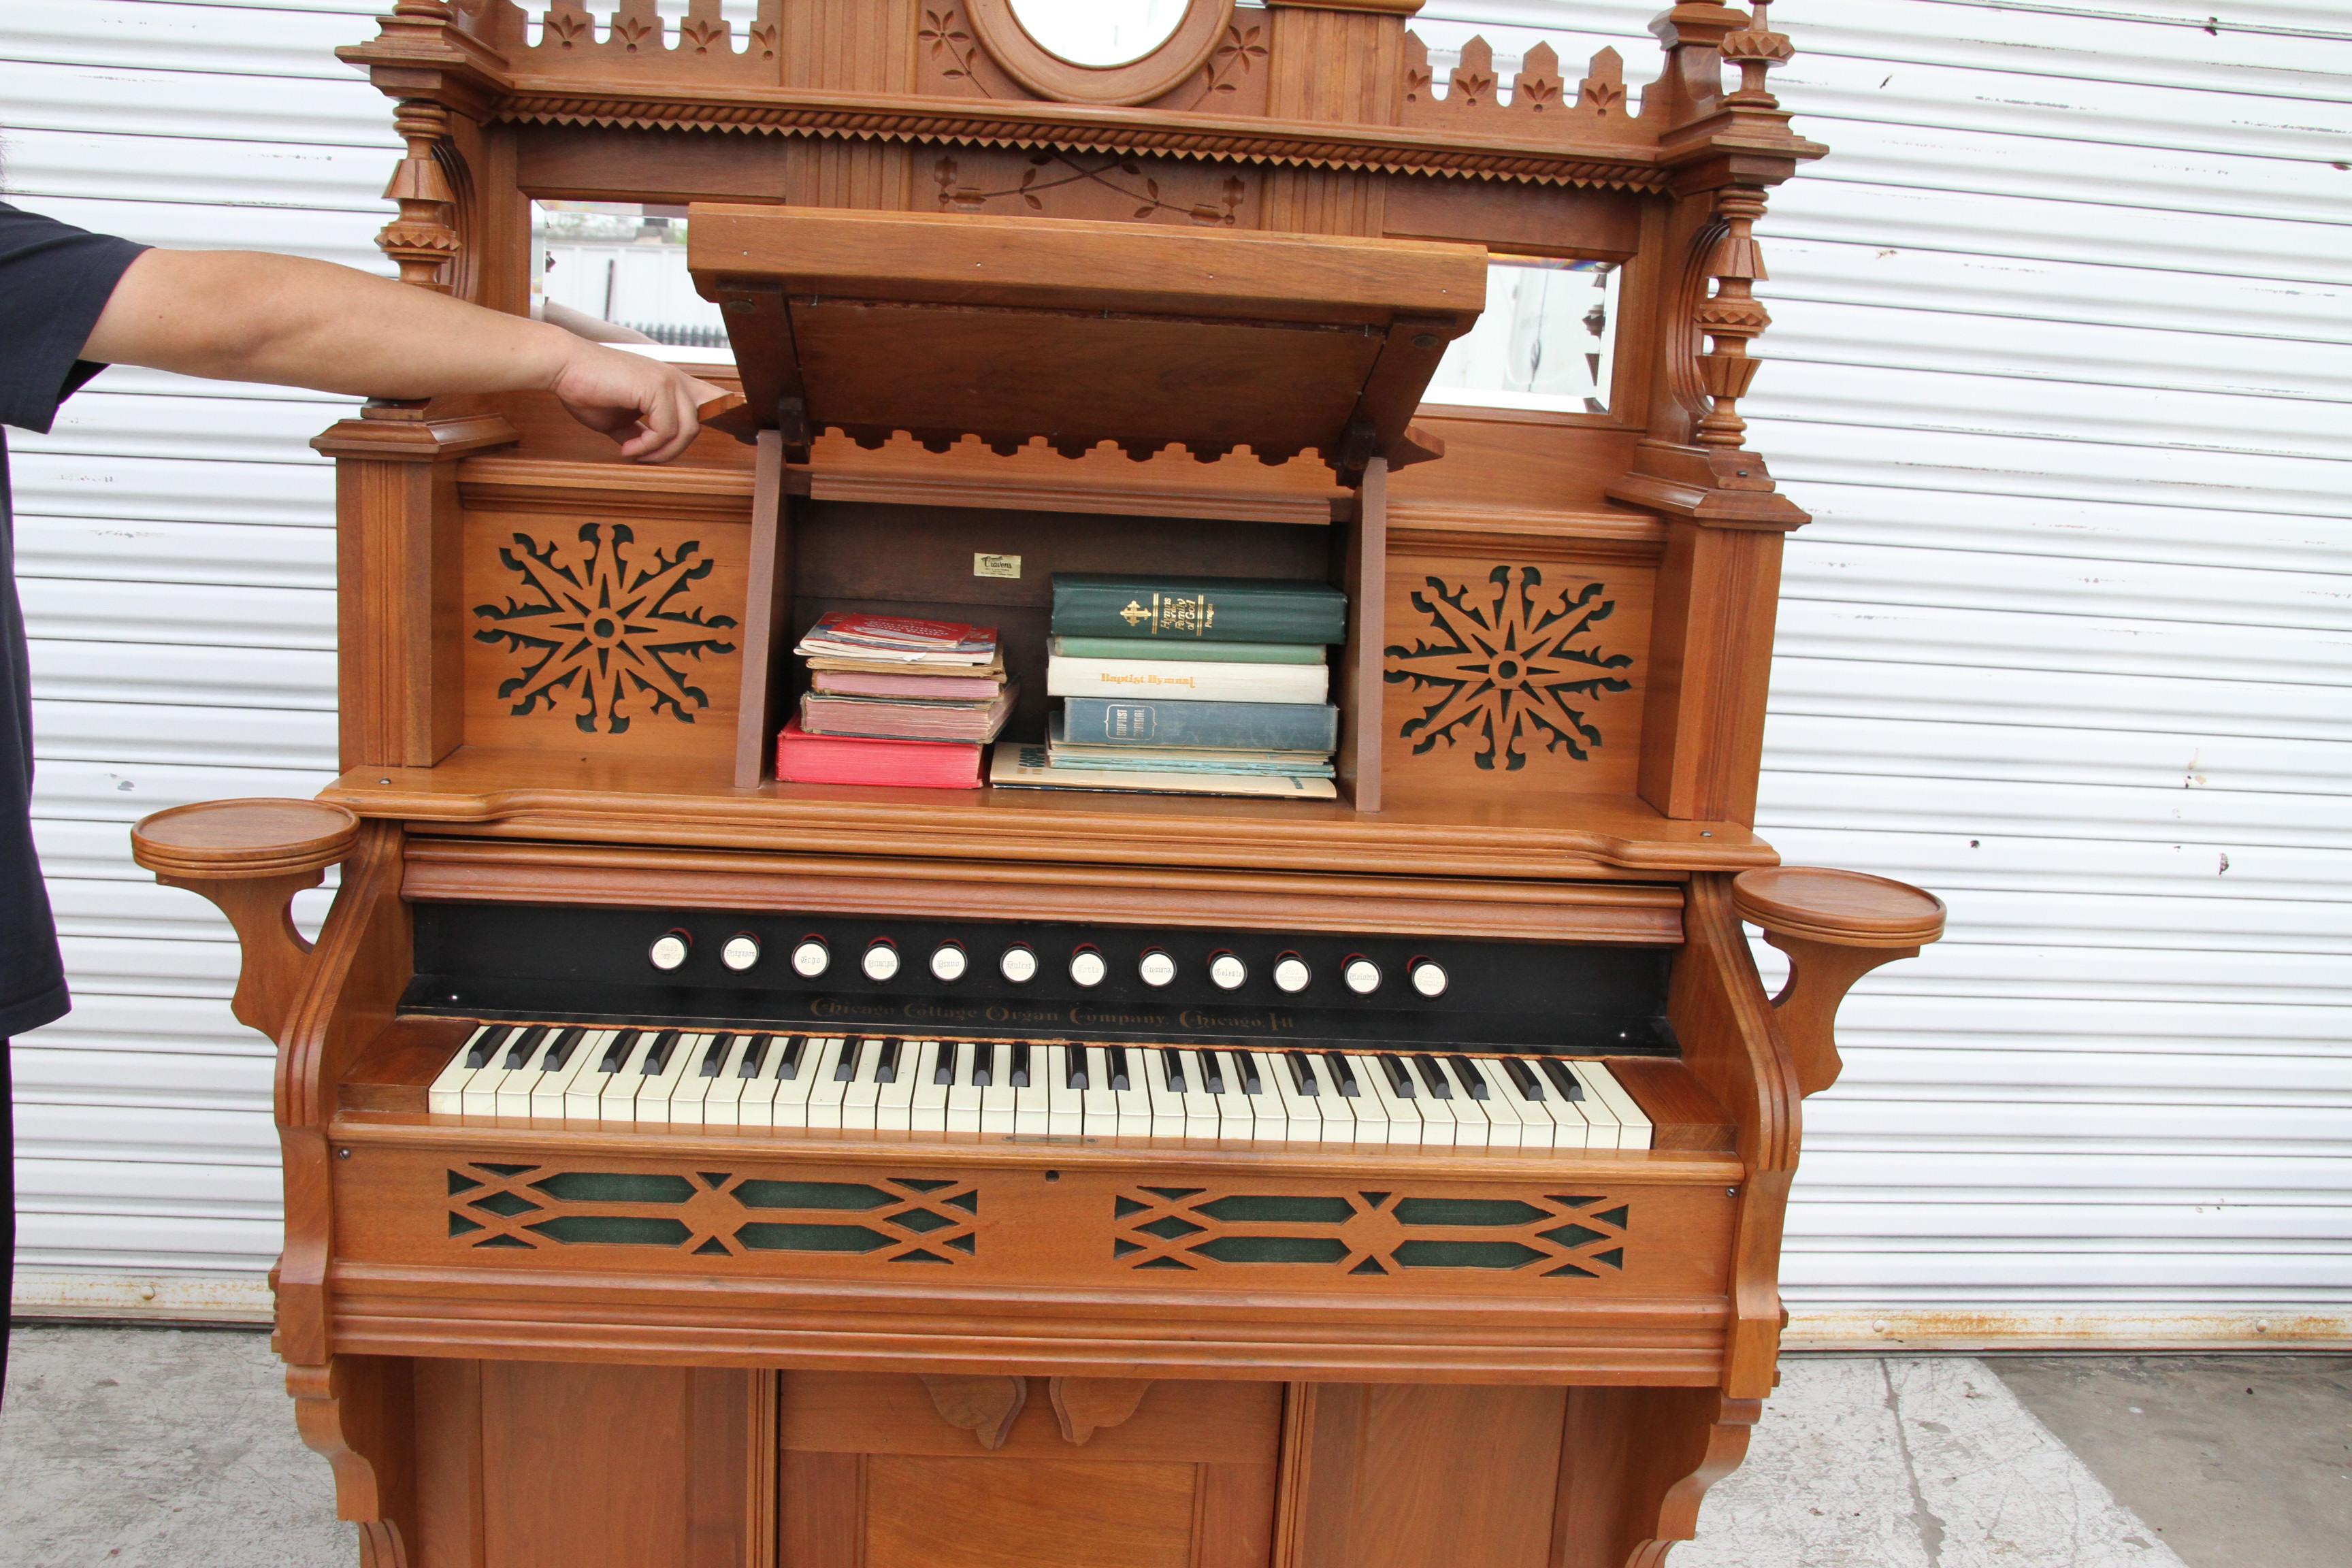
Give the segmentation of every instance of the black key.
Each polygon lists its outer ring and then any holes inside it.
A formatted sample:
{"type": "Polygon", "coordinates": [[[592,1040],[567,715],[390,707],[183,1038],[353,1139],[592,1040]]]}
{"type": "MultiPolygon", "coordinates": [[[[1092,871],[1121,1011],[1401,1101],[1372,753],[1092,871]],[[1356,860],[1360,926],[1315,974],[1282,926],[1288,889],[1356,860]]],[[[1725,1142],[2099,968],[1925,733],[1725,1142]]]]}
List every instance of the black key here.
{"type": "Polygon", "coordinates": [[[860,1038],[845,1039],[833,1076],[835,1082],[856,1082],[857,1066],[867,1041],[860,1038]]]}
{"type": "Polygon", "coordinates": [[[509,1070],[519,1070],[528,1066],[540,1045],[543,1042],[550,1031],[543,1026],[535,1026],[518,1030],[511,1038],[502,1065],[509,1070]]]}
{"type": "Polygon", "coordinates": [[[1186,1067],[1181,1051],[1177,1049],[1162,1047],[1162,1056],[1168,1086],[1171,1092],[1180,1093],[1191,1092],[1188,1083],[1186,1067]]]}
{"type": "Polygon", "coordinates": [[[1471,1059],[1460,1055],[1443,1058],[1465,1093],[1472,1100],[1485,1101],[1491,1098],[1488,1082],[1471,1059]]]}
{"type": "Polygon", "coordinates": [[[1523,1058],[1513,1057],[1503,1058],[1505,1069],[1522,1096],[1530,1102],[1540,1102],[1547,1097],[1541,1081],[1523,1058]]]}
{"type": "Polygon", "coordinates": [[[1244,1051],[1234,1054],[1241,1070],[1243,1089],[1245,1094],[1259,1095],[1265,1090],[1255,1056],[1251,1053],[1244,1051]]]}
{"type": "Polygon", "coordinates": [[[617,1074],[625,1064],[641,1036],[641,1031],[631,1029],[622,1029],[615,1034],[597,1070],[604,1075],[617,1074]]]}
{"type": "Polygon", "coordinates": [[[994,1086],[995,1047],[993,1043],[975,1043],[973,1049],[973,1063],[969,1083],[971,1087],[984,1088],[994,1086]]]}
{"type": "Polygon", "coordinates": [[[699,1076],[706,1078],[716,1078],[719,1076],[735,1037],[730,1033],[721,1033],[713,1037],[699,1068],[699,1076]]]}
{"type": "Polygon", "coordinates": [[[1585,1098],[1582,1085],[1561,1061],[1547,1057],[1538,1059],[1545,1075],[1549,1078],[1565,1100],[1580,1101],[1585,1098]]]}
{"type": "Polygon", "coordinates": [[[952,1042],[940,1042],[934,1075],[934,1084],[952,1087],[959,1054],[959,1046],[952,1042]]]}
{"type": "Polygon", "coordinates": [[[1063,1048],[1066,1054],[1066,1087],[1075,1090],[1086,1090],[1091,1088],[1087,1048],[1079,1046],[1067,1046],[1063,1048]]]}
{"type": "Polygon", "coordinates": [[[895,1083],[898,1079],[903,1043],[899,1038],[886,1038],[877,1056],[874,1082],[878,1083],[895,1083]]]}
{"type": "Polygon", "coordinates": [[[742,1057],[738,1071],[739,1079],[758,1079],[763,1068],[766,1055],[772,1043],[773,1037],[771,1034],[762,1033],[752,1036],[742,1057]]]}
{"type": "Polygon", "coordinates": [[[1379,1059],[1381,1069],[1389,1079],[1392,1091],[1401,1099],[1413,1099],[1416,1092],[1412,1075],[1402,1058],[1386,1053],[1380,1053],[1379,1059]]]}
{"type": "Polygon", "coordinates": [[[1106,1047],[1110,1076],[1109,1089],[1116,1091],[1128,1091],[1133,1087],[1127,1053],[1124,1047],[1106,1047]]]}
{"type": "Polygon", "coordinates": [[[644,1060],[642,1075],[647,1077],[658,1076],[666,1070],[670,1053],[675,1049],[680,1037],[680,1030],[663,1030],[656,1036],[644,1060]]]}
{"type": "Polygon", "coordinates": [[[1422,1081],[1434,1099],[1450,1101],[1454,1097],[1453,1083],[1434,1056],[1421,1054],[1414,1058],[1414,1064],[1422,1081]]]}
{"type": "Polygon", "coordinates": [[[1349,1058],[1341,1053],[1332,1052],[1326,1055],[1341,1095],[1349,1098],[1361,1098],[1361,1090],[1349,1058]]]}
{"type": "Polygon", "coordinates": [[[1008,1081],[1015,1088],[1028,1088],[1032,1085],[1030,1047],[1027,1043],[1016,1043],[1011,1048],[1011,1060],[1008,1081]]]}
{"type": "Polygon", "coordinates": [[[552,1073],[567,1065],[570,1056],[584,1037],[585,1029],[572,1026],[559,1033],[541,1063],[542,1071],[552,1073]]]}
{"type": "Polygon", "coordinates": [[[503,1027],[492,1027],[478,1037],[468,1049],[465,1065],[469,1068],[478,1069],[488,1066],[497,1049],[512,1031],[503,1027]]]}
{"type": "Polygon", "coordinates": [[[1207,1092],[1213,1095],[1222,1095],[1226,1092],[1226,1080],[1219,1052],[1204,1050],[1199,1053],[1205,1079],[1204,1086],[1207,1092]]]}
{"type": "Polygon", "coordinates": [[[1319,1096],[1320,1087],[1318,1076],[1314,1072],[1309,1059],[1304,1052],[1293,1051],[1286,1054],[1291,1070],[1296,1089],[1304,1096],[1319,1096]]]}
{"type": "Polygon", "coordinates": [[[807,1045],[807,1037],[793,1036],[789,1037],[780,1054],[776,1076],[780,1081],[795,1080],[805,1056],[807,1045]]]}

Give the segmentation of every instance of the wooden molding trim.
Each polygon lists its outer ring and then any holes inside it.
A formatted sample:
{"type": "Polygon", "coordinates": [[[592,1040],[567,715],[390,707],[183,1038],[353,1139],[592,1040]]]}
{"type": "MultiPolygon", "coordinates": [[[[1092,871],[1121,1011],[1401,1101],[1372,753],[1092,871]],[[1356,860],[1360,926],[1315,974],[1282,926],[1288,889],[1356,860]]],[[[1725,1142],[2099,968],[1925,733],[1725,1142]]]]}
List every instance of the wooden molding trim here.
{"type": "Polygon", "coordinates": [[[1808,1096],[1833,1085],[1843,1068],[1834,1039],[1834,1018],[1845,994],[1861,976],[1887,963],[1916,955],[1922,946],[1941,938],[1947,909],[1935,896],[1904,883],[1855,872],[1806,868],[1769,868],[1740,874],[1732,885],[1738,917],[1763,929],[1767,942],[1788,955],[1792,965],[1787,984],[1772,1002],[1779,1026],[1796,1061],[1801,1091],[1808,1096]]]}

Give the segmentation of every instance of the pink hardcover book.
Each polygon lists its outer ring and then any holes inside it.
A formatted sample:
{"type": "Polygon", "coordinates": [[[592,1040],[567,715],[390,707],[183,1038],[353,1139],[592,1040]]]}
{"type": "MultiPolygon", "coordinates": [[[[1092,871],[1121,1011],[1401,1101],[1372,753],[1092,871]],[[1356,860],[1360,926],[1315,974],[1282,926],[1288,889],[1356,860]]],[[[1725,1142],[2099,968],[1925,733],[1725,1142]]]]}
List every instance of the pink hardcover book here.
{"type": "Polygon", "coordinates": [[[840,738],[806,734],[796,722],[787,724],[778,735],[776,776],[784,783],[971,789],[979,787],[982,748],[978,745],[937,742],[840,738]]]}
{"type": "Polygon", "coordinates": [[[833,670],[815,670],[811,672],[813,689],[825,694],[891,698],[906,698],[985,702],[994,700],[1002,684],[994,676],[967,676],[939,674],[888,674],[833,670]]]}

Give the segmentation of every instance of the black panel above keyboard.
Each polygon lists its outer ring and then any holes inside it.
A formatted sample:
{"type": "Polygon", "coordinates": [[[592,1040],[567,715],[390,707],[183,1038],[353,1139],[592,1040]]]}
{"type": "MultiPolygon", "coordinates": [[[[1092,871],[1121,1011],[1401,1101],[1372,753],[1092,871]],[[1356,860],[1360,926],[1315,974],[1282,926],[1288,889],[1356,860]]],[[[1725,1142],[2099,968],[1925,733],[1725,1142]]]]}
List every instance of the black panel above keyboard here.
{"type": "Polygon", "coordinates": [[[1675,1055],[1664,1013],[1673,949],[1113,926],[488,904],[415,905],[415,976],[403,1005],[409,1013],[484,1018],[704,1024],[822,1032],[1065,1040],[1510,1049],[1578,1054],[1675,1055]],[[1029,979],[1004,957],[1016,951],[1030,955],[1029,979]]]}

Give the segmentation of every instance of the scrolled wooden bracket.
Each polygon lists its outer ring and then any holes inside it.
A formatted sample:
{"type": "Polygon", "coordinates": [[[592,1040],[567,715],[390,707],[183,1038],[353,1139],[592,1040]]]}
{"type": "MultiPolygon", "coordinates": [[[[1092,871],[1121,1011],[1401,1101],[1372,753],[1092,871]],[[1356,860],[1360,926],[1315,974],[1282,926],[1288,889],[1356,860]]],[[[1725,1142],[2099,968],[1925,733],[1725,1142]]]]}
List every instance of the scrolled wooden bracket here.
{"type": "Polygon", "coordinates": [[[404,1434],[412,1419],[404,1365],[372,1357],[334,1357],[320,1364],[291,1364],[287,1368],[286,1387],[295,1402],[297,1426],[307,1447],[329,1460],[334,1478],[338,1516],[357,1527],[361,1568],[411,1568],[412,1560],[400,1521],[411,1508],[409,1460],[404,1434]]]}
{"type": "Polygon", "coordinates": [[[983,1448],[992,1452],[1003,1447],[1027,1400],[1028,1379],[1017,1376],[923,1375],[922,1380],[940,1416],[951,1426],[972,1432],[983,1448]]]}
{"type": "Polygon", "coordinates": [[[321,883],[326,868],[349,857],[359,837],[359,819],[343,807],[310,801],[251,799],[201,803],[156,813],[133,826],[131,836],[133,859],[165,885],[194,891],[210,900],[228,917],[241,942],[242,965],[231,1008],[238,1020],[276,1040],[299,989],[312,948],[292,923],[290,906],[295,894],[321,883]]]}
{"type": "Polygon", "coordinates": [[[1151,1386],[1151,1380],[1057,1377],[1050,1379],[1049,1394],[1064,1438],[1074,1446],[1085,1446],[1098,1430],[1121,1426],[1134,1415],[1151,1386]]]}
{"type": "Polygon", "coordinates": [[[1843,1070],[1832,1031],[1838,1008],[1849,989],[1862,975],[1889,962],[1912,956],[1943,934],[1947,907],[1935,896],[1904,883],[1855,872],[1804,868],[1769,868],[1743,872],[1733,882],[1734,905],[1742,919],[1761,928],[1768,942],[1790,956],[1790,977],[1773,1003],[1780,1030],[1794,1055],[1801,1089],[1808,1095],[1829,1088],[1843,1070]]]}

